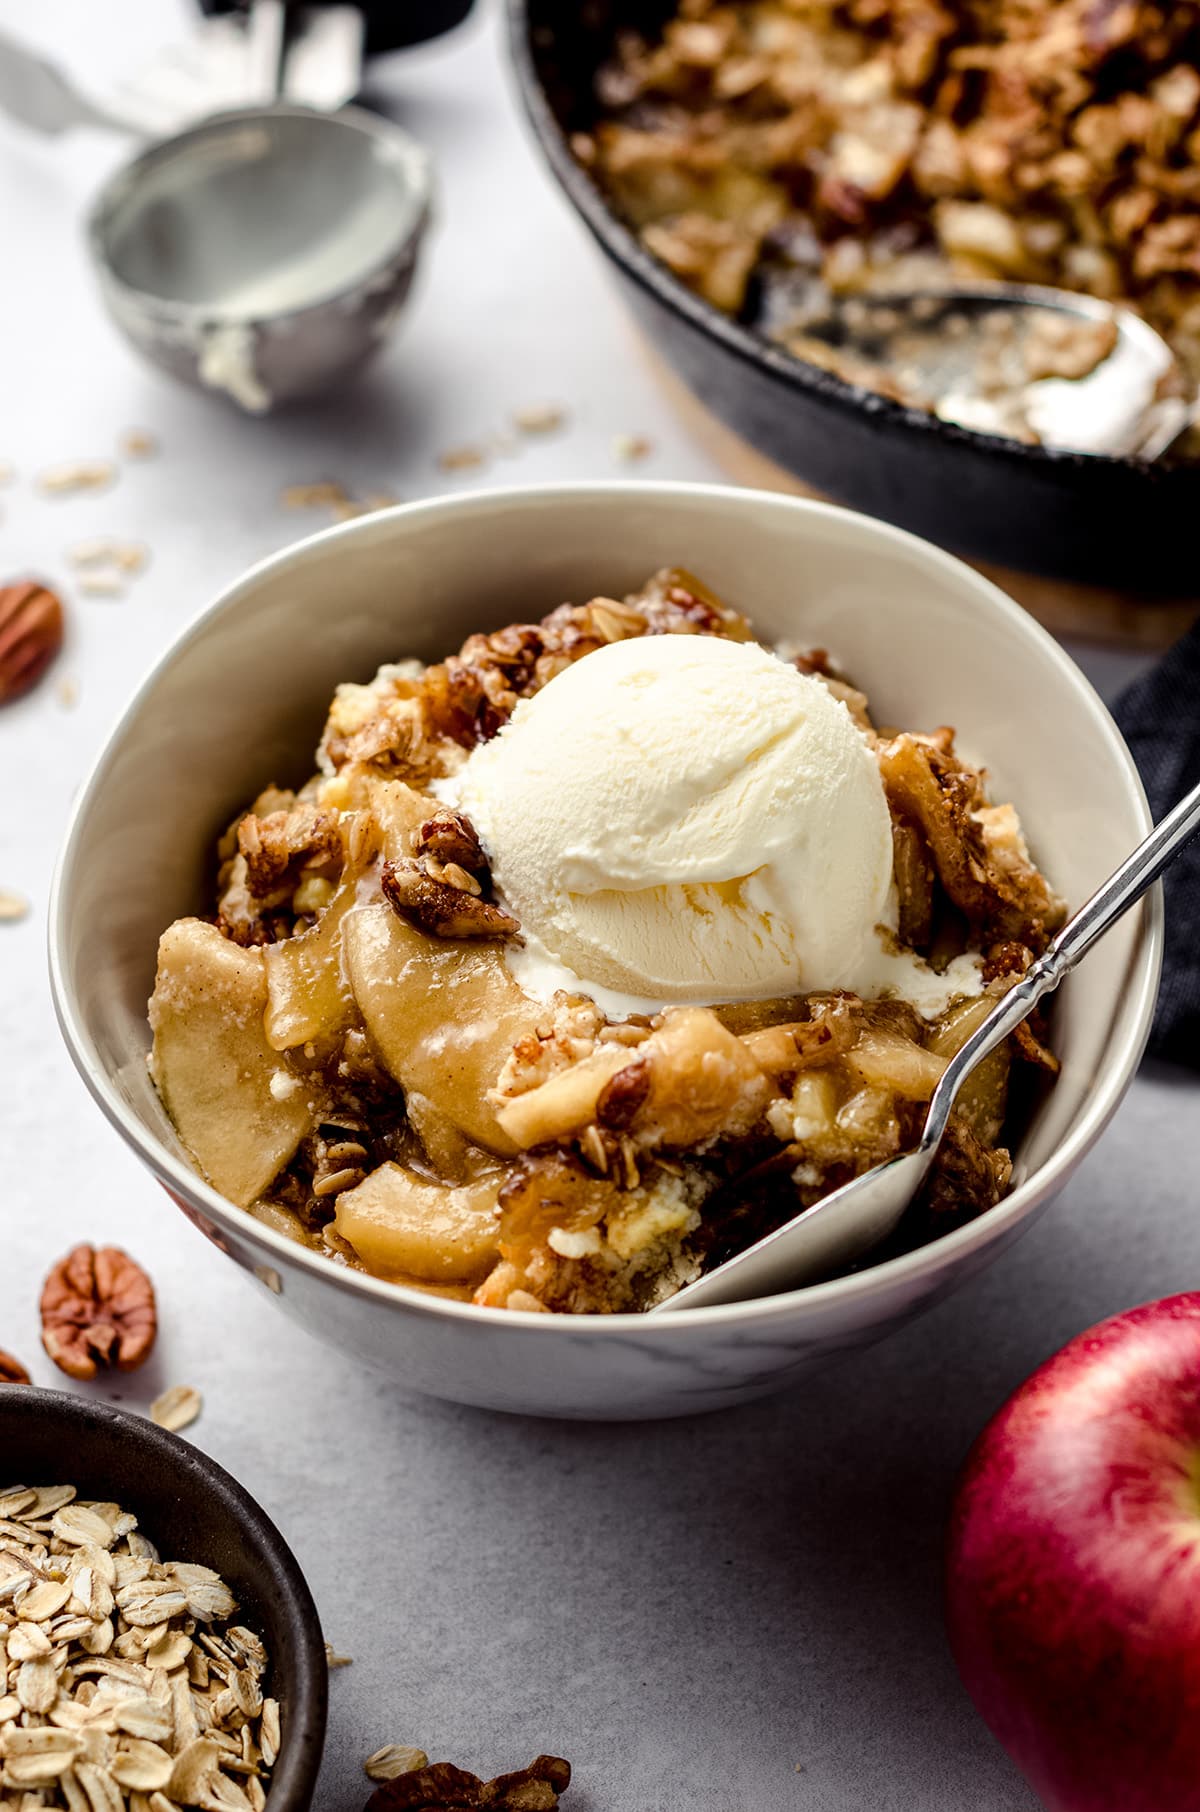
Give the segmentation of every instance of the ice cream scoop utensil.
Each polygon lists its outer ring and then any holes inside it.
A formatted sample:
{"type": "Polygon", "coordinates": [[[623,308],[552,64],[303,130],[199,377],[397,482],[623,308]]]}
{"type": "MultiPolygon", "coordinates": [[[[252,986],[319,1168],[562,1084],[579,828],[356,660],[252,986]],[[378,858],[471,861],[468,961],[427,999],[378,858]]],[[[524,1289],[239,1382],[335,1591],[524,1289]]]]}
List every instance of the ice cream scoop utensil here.
{"type": "MultiPolygon", "coordinates": [[[[217,93],[237,69],[242,105],[207,117],[142,151],[109,179],[89,216],[88,243],[104,300],[117,327],[147,360],[186,382],[224,393],[251,414],[333,387],[386,344],[408,294],[432,200],[432,162],[422,146],[389,120],[356,108],[330,112],[274,99],[297,76],[320,76],[313,97],[335,103],[357,82],[365,24],[361,9],[343,6],[290,8],[281,0],[256,0],[239,28],[226,18],[207,21],[206,39],[217,34],[224,48],[216,65],[217,93]],[[318,57],[298,57],[307,39],[317,44],[318,57]]],[[[33,128],[57,134],[79,123],[144,133],[145,119],[92,104],[51,62],[0,35],[0,107],[33,128]]],[[[471,0],[432,0],[396,41],[415,41],[459,21],[471,0]]]]}
{"type": "Polygon", "coordinates": [[[914,1151],[882,1163],[827,1196],[744,1251],[721,1264],[650,1311],[657,1314],[778,1293],[841,1271],[886,1238],[896,1227],[930,1170],[961,1086],[978,1063],[1004,1041],[1046,995],[1052,992],[1088,951],[1148,890],[1200,828],[1200,785],[1181,801],[1060,931],[1046,950],[995,1006],[947,1066],[933,1094],[922,1139],[914,1151]]]}

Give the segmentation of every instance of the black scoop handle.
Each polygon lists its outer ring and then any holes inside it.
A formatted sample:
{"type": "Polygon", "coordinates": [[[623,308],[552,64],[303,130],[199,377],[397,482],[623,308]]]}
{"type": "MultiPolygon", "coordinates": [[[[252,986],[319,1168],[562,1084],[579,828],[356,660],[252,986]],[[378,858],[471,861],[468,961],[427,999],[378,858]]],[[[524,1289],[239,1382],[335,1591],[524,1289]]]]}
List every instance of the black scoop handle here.
{"type": "MultiPolygon", "coordinates": [[[[462,23],[472,11],[473,0],[351,0],[364,15],[366,27],[365,54],[369,57],[421,43],[445,33],[462,23]]],[[[207,15],[224,14],[244,10],[243,0],[200,0],[201,9],[207,15]]],[[[305,4],[324,4],[328,0],[305,0],[305,4]]]]}

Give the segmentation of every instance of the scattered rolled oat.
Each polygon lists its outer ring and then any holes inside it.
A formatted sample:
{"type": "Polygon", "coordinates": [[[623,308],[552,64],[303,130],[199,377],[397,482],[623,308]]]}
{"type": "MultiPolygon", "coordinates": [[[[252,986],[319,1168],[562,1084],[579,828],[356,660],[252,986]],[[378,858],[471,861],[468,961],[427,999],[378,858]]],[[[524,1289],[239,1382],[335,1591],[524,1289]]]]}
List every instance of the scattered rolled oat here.
{"type": "Polygon", "coordinates": [[[94,460],[65,463],[45,470],[38,475],[36,482],[39,489],[50,495],[68,495],[76,492],[108,488],[118,477],[118,468],[114,462],[106,460],[94,460]]]}
{"type": "Polygon", "coordinates": [[[14,481],[16,474],[14,465],[10,462],[0,460],[0,486],[9,485],[14,481]]]}
{"type": "Polygon", "coordinates": [[[428,1756],[423,1750],[410,1746],[388,1744],[375,1751],[363,1764],[365,1774],[374,1781],[389,1781],[403,1774],[428,1767],[428,1756]]]}
{"type": "Polygon", "coordinates": [[[331,1643],[326,1641],[324,1646],[328,1669],[334,1670],[352,1665],[352,1658],[336,1653],[331,1643]]]}
{"type": "Polygon", "coordinates": [[[98,572],[89,574],[78,581],[78,589],[81,594],[89,596],[114,598],[124,596],[125,588],[121,578],[113,573],[102,573],[98,572]]]}
{"type": "Polygon", "coordinates": [[[194,1423],[200,1415],[203,1405],[203,1399],[199,1391],[189,1386],[172,1386],[155,1398],[150,1407],[150,1418],[159,1426],[170,1432],[178,1432],[194,1423]]]}
{"type": "Polygon", "coordinates": [[[112,544],[108,539],[97,539],[76,544],[67,551],[66,557],[69,564],[76,567],[86,567],[99,564],[106,564],[110,561],[112,544]]]}
{"type": "Polygon", "coordinates": [[[0,1348],[0,1385],[29,1385],[31,1381],[29,1373],[19,1360],[0,1348]]]}
{"type": "Polygon", "coordinates": [[[77,568],[114,567],[123,572],[135,573],[141,571],[147,563],[149,551],[143,544],[122,542],[109,538],[98,538],[74,545],[67,553],[68,562],[77,568]]]}
{"type": "Polygon", "coordinates": [[[12,890],[0,889],[0,922],[17,922],[27,917],[31,910],[30,902],[26,897],[12,890]]]}
{"type": "Polygon", "coordinates": [[[160,444],[157,437],[147,429],[131,428],[121,435],[118,442],[119,451],[124,457],[136,460],[154,457],[159,452],[160,444]]]}
{"type": "Polygon", "coordinates": [[[285,488],[281,494],[280,500],[283,507],[290,510],[343,506],[352,503],[351,495],[339,481],[317,481],[310,483],[293,485],[285,488]]]}
{"type": "Polygon", "coordinates": [[[114,1503],[81,1503],[73,1486],[0,1488],[0,1617],[7,1631],[0,1657],[0,1807],[20,1812],[36,1806],[78,1812],[160,1812],[179,1806],[208,1808],[210,1812],[263,1812],[280,1741],[279,1704],[262,1693],[269,1660],[259,1636],[233,1621],[238,1606],[219,1574],[200,1564],[160,1561],[158,1550],[138,1531],[137,1518],[114,1503]]]}
{"type": "Polygon", "coordinates": [[[514,412],[513,423],[522,434],[536,435],[554,432],[566,423],[566,411],[557,405],[546,403],[527,406],[514,412]]]}
{"type": "Polygon", "coordinates": [[[373,491],[365,494],[363,501],[364,506],[369,512],[373,512],[394,507],[404,501],[401,497],[387,492],[373,491]]]}
{"type": "Polygon", "coordinates": [[[614,437],[612,448],[614,457],[620,461],[628,463],[638,461],[648,456],[653,450],[653,442],[644,435],[625,434],[614,437]]]}
{"type": "Polygon", "coordinates": [[[78,681],[72,677],[64,677],[59,683],[57,690],[58,699],[63,708],[68,710],[76,708],[79,698],[79,688],[78,681]]]}
{"type": "Polygon", "coordinates": [[[463,445],[445,450],[438,456],[437,463],[439,469],[447,472],[480,467],[486,463],[486,453],[479,446],[463,445]]]}

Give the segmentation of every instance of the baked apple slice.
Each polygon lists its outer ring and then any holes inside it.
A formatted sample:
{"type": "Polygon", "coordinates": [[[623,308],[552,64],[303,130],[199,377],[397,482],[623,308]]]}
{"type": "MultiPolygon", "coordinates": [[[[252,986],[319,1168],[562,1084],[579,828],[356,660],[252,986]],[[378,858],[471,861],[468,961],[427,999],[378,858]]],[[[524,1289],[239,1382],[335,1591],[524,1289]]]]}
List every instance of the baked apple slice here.
{"type": "Polygon", "coordinates": [[[461,1186],[444,1185],[421,1177],[404,1165],[389,1161],[379,1166],[360,1185],[339,1195],[334,1227],[373,1275],[406,1276],[429,1284],[477,1283],[491,1270],[499,1255],[499,1224],[496,1212],[498,1173],[461,1186]]]}
{"type": "Polygon", "coordinates": [[[344,977],[341,959],[341,933],[344,918],[357,899],[358,874],[353,871],[345,876],[317,923],[305,931],[263,948],[267,995],[264,1023],[267,1041],[274,1051],[287,1051],[309,1042],[326,1045],[356,1019],[355,1000],[344,977]]]}
{"type": "Polygon", "coordinates": [[[502,1130],[487,1097],[517,1041],[533,1032],[546,1011],[526,997],[511,976],[498,946],[436,940],[401,919],[385,904],[359,908],[346,917],[342,934],[344,960],[359,1010],[385,1065],[404,1090],[421,1093],[476,1145],[510,1156],[518,1147],[502,1130]]]}
{"type": "Polygon", "coordinates": [[[246,1206],[260,1196],[293,1154],[312,1123],[306,1090],[267,1042],[263,1023],[268,993],[263,950],[239,948],[208,923],[188,917],[173,924],[160,939],[156,984],[148,1012],[154,1036],[151,1072],[165,1106],[185,1146],[214,1187],[239,1206],[246,1206]]]}

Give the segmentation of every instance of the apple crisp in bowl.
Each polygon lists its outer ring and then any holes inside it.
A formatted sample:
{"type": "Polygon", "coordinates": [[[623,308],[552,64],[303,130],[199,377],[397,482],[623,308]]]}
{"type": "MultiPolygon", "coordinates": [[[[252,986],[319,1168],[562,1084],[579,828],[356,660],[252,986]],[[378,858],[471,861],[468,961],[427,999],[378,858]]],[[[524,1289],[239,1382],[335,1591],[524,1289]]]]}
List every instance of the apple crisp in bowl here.
{"type": "MultiPolygon", "coordinates": [[[[339,1265],[485,1307],[588,1314],[643,1310],[864,1169],[915,1144],[930,1095],[949,1059],[1062,920],[1065,907],[1030,856],[1013,805],[990,800],[984,772],[957,749],[951,729],[881,727],[864,696],[823,650],[768,650],[747,620],[683,569],[668,569],[623,599],[603,597],[469,640],[443,662],[385,665],[370,684],[337,687],[310,780],[296,791],[269,784],[221,837],[209,916],[177,919],[162,935],[151,1011],[153,1081],[195,1166],[225,1198],[339,1265]]],[[[961,1097],[931,1180],[899,1236],[908,1249],[993,1208],[1010,1185],[1012,1120],[1032,1087],[1059,1067],[1037,1019],[981,1064],[961,1097]]]]}

